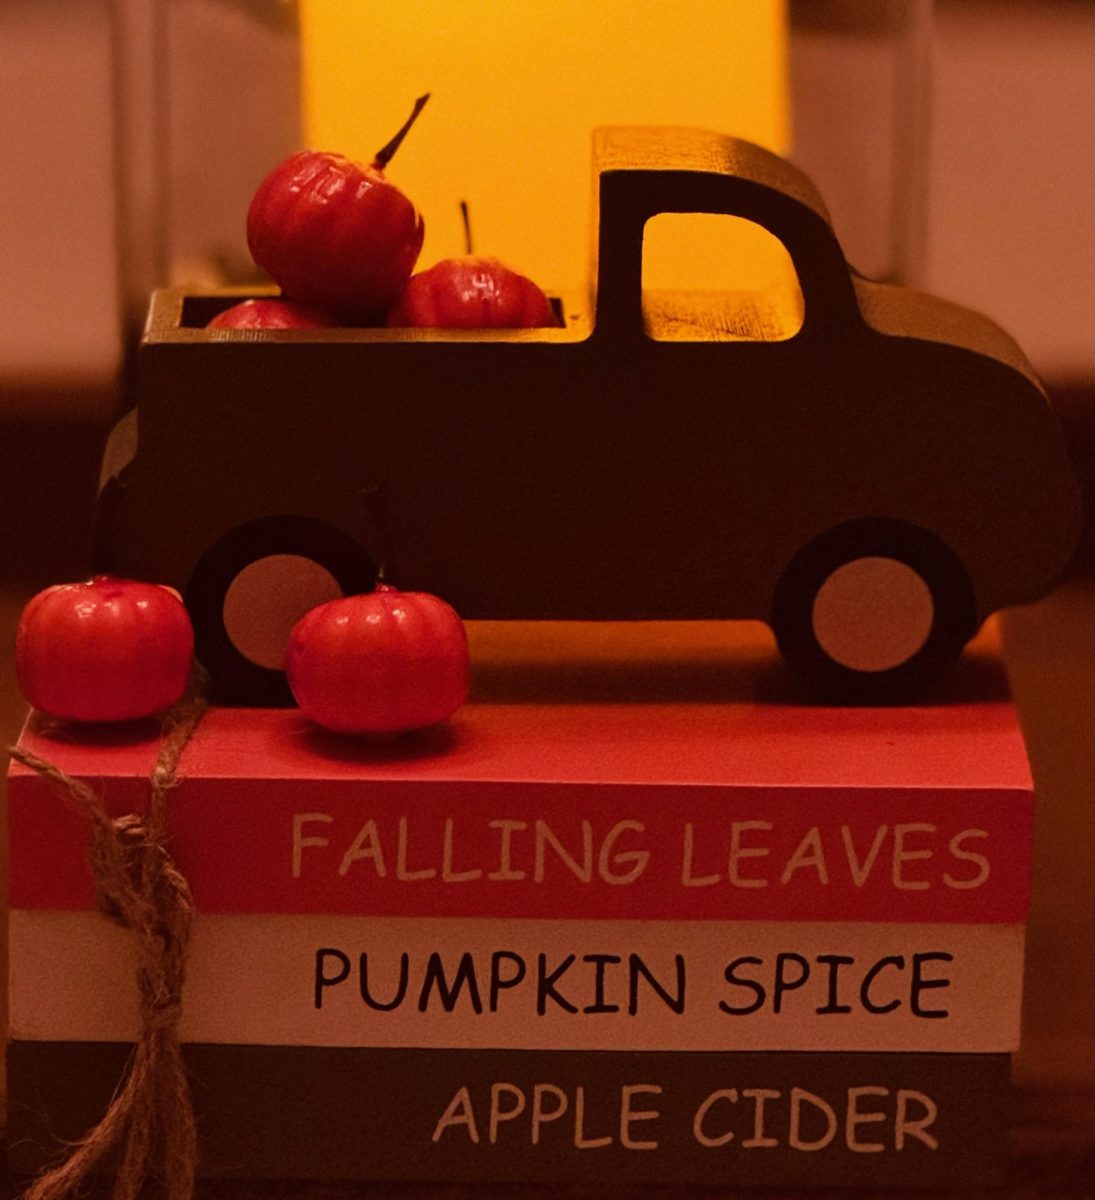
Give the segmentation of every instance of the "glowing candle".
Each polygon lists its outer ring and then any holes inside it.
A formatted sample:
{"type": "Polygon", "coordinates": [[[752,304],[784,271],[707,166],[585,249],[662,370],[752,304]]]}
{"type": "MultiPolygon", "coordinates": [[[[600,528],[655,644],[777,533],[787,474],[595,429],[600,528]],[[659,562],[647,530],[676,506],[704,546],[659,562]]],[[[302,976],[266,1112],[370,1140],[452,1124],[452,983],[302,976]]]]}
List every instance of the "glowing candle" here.
{"type": "MultiPolygon", "coordinates": [[[[468,199],[475,219],[477,252],[497,256],[549,289],[580,287],[588,276],[590,131],[602,124],[694,125],[748,138],[780,153],[789,149],[788,27],[784,0],[728,4],[721,0],[685,0],[671,6],[622,0],[523,0],[519,4],[483,0],[301,0],[304,129],[308,144],[368,161],[413,98],[428,89],[434,97],[392,173],[425,216],[426,236],[420,267],[464,251],[459,200],[468,199]]],[[[648,287],[740,288],[764,284],[782,272],[781,246],[728,220],[725,229],[678,218],[652,224],[644,276],[648,287]]]]}

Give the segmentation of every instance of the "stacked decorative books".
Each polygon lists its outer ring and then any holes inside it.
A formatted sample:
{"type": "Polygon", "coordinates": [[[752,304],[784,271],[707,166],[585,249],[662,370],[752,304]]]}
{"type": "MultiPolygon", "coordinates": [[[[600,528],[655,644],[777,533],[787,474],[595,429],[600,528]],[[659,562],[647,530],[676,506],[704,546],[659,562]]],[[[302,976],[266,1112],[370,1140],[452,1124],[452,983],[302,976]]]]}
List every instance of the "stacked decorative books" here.
{"type": "MultiPolygon", "coordinates": [[[[171,846],[198,905],[180,1026],[199,1126],[202,1173],[214,1177],[500,1181],[634,1181],[745,1186],[922,1186],[997,1179],[1002,1168],[1010,1053],[1017,1049],[1033,800],[1023,743],[989,646],[973,652],[981,698],[907,708],[839,709],[739,698],[595,697],[489,699],[470,704],[446,726],[386,745],[364,745],[317,731],[295,710],[212,709],[196,732],[170,803],[171,846]]],[[[57,1158],[104,1114],[124,1074],[138,1022],[132,937],[93,908],[85,823],[39,775],[13,764],[9,787],[11,1011],[9,1144],[15,1169],[29,1172],[57,1158]]],[[[142,809],[158,743],[154,727],[131,737],[92,729],[24,733],[23,746],[92,785],[113,815],[142,809]]]]}

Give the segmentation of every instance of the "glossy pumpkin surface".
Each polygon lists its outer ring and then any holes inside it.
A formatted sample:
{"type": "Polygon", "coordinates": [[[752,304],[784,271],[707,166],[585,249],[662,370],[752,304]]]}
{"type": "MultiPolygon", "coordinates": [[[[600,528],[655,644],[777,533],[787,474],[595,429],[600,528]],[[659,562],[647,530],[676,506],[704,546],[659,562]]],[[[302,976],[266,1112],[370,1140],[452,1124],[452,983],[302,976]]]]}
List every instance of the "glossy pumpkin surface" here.
{"type": "Polygon", "coordinates": [[[432,725],[452,715],[466,701],[469,685],[469,657],[465,630],[457,613],[439,597],[419,592],[403,592],[382,583],[372,593],[338,598],[309,611],[292,630],[286,657],[286,674],[295,699],[307,716],[323,727],[336,732],[380,735],[395,734],[432,725]]]}
{"type": "Polygon", "coordinates": [[[58,718],[90,722],[116,722],[144,718],[167,709],[180,699],[186,686],[193,653],[193,635],[186,609],[173,591],[155,584],[98,576],[88,582],[56,585],[38,594],[26,605],[17,628],[15,662],[22,693],[36,709],[58,718]]]}

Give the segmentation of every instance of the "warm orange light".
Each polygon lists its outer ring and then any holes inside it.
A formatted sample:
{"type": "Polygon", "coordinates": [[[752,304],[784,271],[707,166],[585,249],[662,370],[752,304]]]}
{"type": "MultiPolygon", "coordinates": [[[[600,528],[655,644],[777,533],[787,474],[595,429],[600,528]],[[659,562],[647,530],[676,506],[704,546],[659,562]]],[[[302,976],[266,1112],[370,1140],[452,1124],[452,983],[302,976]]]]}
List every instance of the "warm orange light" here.
{"type": "MultiPolygon", "coordinates": [[[[459,201],[469,202],[477,253],[496,255],[550,289],[580,287],[588,272],[590,132],[602,124],[668,124],[701,126],[749,138],[779,152],[788,149],[790,125],[785,0],[686,0],[670,5],[644,0],[368,0],[300,0],[304,64],[304,124],[309,144],[368,161],[405,118],[416,95],[430,90],[433,99],[388,172],[422,210],[428,229],[420,266],[465,251],[459,201]]],[[[697,244],[684,222],[648,248],[645,276],[652,286],[741,287],[743,274],[765,280],[781,270],[764,240],[733,237],[713,246],[708,232],[697,244]]]]}

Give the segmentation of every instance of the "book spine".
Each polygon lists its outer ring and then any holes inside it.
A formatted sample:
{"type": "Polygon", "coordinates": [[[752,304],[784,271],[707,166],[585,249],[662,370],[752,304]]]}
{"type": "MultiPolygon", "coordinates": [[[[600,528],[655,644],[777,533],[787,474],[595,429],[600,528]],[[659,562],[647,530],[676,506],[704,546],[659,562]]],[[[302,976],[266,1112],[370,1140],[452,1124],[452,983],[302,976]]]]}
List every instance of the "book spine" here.
{"type": "MultiPolygon", "coordinates": [[[[185,778],[171,797],[171,847],[202,912],[549,918],[579,914],[592,919],[932,922],[1019,924],[1026,920],[1029,898],[1033,803],[1026,790],[782,788],[648,785],[185,778]]],[[[10,903],[24,909],[91,909],[86,827],[43,780],[18,773],[9,784],[10,903]]],[[[109,780],[105,798],[113,814],[141,810],[146,784],[132,780],[109,780]]]]}
{"type": "MultiPolygon", "coordinates": [[[[869,1187],[877,1195],[894,1188],[992,1185],[1002,1182],[1009,1060],[999,1055],[675,1053],[671,1052],[379,1049],[191,1044],[183,1048],[198,1116],[203,1176],[288,1180],[358,1180],[628,1183],[787,1188],[869,1187]]],[[[56,1159],[103,1114],[125,1070],[130,1047],[114,1042],[15,1042],[8,1047],[9,1159],[17,1173],[32,1173],[56,1159]]]]}
{"type": "MultiPolygon", "coordinates": [[[[1018,1046],[1023,950],[1022,927],[914,924],[624,921],[199,915],[194,925],[181,1036],[195,1042],[297,1045],[714,1051],[811,1050],[1008,1053],[1018,1046]]],[[[134,949],[127,933],[96,913],[17,910],[10,915],[10,1019],[13,1036],[24,1040],[125,1041],[137,1031],[134,949]]]]}

